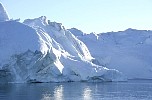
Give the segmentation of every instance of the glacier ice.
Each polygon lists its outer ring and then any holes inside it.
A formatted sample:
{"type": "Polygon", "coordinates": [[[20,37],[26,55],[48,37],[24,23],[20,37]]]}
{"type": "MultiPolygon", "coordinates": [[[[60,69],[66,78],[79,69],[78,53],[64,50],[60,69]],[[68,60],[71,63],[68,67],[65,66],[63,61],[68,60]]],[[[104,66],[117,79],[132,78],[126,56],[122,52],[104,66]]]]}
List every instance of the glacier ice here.
{"type": "Polygon", "coordinates": [[[91,62],[93,58],[90,53],[85,44],[79,40],[67,30],[65,30],[60,24],[54,25],[57,24],[53,22],[53,26],[42,21],[42,17],[28,21],[28,27],[26,20],[23,24],[19,22],[13,21],[0,22],[0,41],[1,39],[0,46],[1,49],[0,54],[0,63],[1,71],[6,74],[6,79],[10,82],[56,82],[79,81],[91,81],[89,80],[107,81],[124,80],[123,74],[115,70],[111,70],[101,66],[96,65],[91,62]],[[105,74],[110,72],[108,71],[114,72],[112,73],[117,73],[115,77],[105,74]]]}
{"type": "MultiPolygon", "coordinates": [[[[106,67],[112,69],[117,69],[123,73],[130,79],[136,79],[134,78],[141,79],[152,79],[152,70],[151,72],[152,66],[152,61],[151,63],[152,55],[151,53],[152,49],[152,31],[148,30],[142,30],[132,29],[130,28],[124,31],[102,33],[98,34],[98,39],[96,39],[95,35],[91,34],[87,34],[82,36],[78,35],[80,34],[74,33],[78,38],[86,44],[91,54],[95,59],[92,61],[95,63],[106,67]]],[[[73,31],[71,32],[75,32],[77,31],[73,31]]]]}
{"type": "Polygon", "coordinates": [[[76,37],[60,23],[49,21],[45,16],[41,16],[41,17],[33,19],[26,19],[23,23],[11,20],[4,20],[0,22],[0,82],[17,82],[21,83],[30,82],[61,82],[84,81],[123,81],[127,79],[122,73],[117,70],[113,69],[109,69],[105,67],[97,65],[92,63],[93,58],[90,53],[86,45],[76,37]]]}

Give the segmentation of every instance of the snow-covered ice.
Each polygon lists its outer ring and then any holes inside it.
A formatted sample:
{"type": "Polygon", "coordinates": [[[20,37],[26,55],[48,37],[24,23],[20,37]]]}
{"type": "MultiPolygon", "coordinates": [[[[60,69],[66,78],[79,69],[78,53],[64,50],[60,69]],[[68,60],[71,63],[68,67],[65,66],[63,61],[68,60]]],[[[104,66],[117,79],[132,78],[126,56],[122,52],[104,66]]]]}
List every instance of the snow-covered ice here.
{"type": "MultiPolygon", "coordinates": [[[[1,80],[8,82],[54,82],[89,81],[123,81],[127,79],[122,73],[115,69],[109,69],[105,67],[97,65],[92,63],[93,58],[90,53],[86,45],[76,37],[60,23],[49,21],[45,16],[41,16],[41,17],[33,19],[27,19],[22,23],[15,20],[4,20],[0,22],[0,72],[1,80]]],[[[4,11],[0,9],[2,13],[4,11]]],[[[0,17],[1,19],[1,14],[0,17]]]]}
{"type": "MultiPolygon", "coordinates": [[[[151,72],[152,66],[152,61],[151,63],[152,56],[152,52],[151,54],[152,48],[152,31],[148,30],[139,30],[128,28],[130,29],[124,30],[126,31],[112,32],[102,33],[95,35],[97,34],[85,34],[80,36],[79,33],[74,33],[78,38],[86,44],[92,56],[95,58],[94,63],[104,66],[105,66],[108,68],[116,69],[120,71],[125,74],[128,78],[132,79],[136,78],[141,79],[152,79],[152,70],[151,72]]],[[[75,31],[70,31],[73,32],[77,32],[75,31]]]]}

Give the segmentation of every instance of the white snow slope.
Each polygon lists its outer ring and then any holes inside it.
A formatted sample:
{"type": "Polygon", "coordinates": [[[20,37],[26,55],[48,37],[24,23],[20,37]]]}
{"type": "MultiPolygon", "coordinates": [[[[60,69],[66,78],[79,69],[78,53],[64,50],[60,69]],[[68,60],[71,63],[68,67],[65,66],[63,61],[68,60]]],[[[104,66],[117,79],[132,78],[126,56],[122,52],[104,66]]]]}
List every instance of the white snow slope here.
{"type": "MultiPolygon", "coordinates": [[[[97,35],[92,33],[93,34],[89,34],[81,35],[80,34],[79,32],[77,36],[76,29],[71,31],[71,29],[68,29],[72,32],[82,41],[86,44],[91,54],[96,60],[94,60],[94,62],[100,65],[105,66],[108,68],[117,69],[123,73],[129,78],[132,79],[136,78],[141,79],[152,79],[152,52],[151,54],[152,48],[152,31],[142,30],[128,29],[124,31],[117,32],[113,32],[103,33],[97,35]]],[[[83,32],[81,33],[82,34],[83,34],[83,32]]]]}
{"type": "Polygon", "coordinates": [[[20,82],[18,83],[25,82],[59,82],[82,81],[100,81],[98,82],[105,81],[122,81],[127,80],[122,73],[114,69],[108,69],[102,66],[96,65],[91,62],[93,58],[92,57],[88,49],[84,43],[78,39],[69,31],[64,28],[60,23],[52,22],[48,21],[45,16],[41,16],[43,17],[32,19],[27,19],[22,23],[15,21],[4,21],[0,22],[0,82],[20,82]]]}

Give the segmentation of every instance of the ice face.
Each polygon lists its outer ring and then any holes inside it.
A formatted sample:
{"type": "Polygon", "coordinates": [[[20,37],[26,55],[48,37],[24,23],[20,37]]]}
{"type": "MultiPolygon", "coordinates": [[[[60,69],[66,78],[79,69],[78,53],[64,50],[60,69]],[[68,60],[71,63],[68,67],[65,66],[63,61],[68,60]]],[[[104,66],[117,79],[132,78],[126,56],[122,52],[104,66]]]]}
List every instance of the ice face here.
{"type": "Polygon", "coordinates": [[[68,31],[63,29],[59,31],[60,30],[54,30],[54,27],[46,26],[42,24],[40,24],[38,20],[36,23],[31,20],[33,23],[32,22],[33,27],[30,27],[26,25],[19,22],[13,21],[0,22],[0,34],[1,32],[0,39],[1,40],[0,45],[1,49],[0,54],[1,68],[3,73],[6,73],[6,77],[9,82],[57,82],[80,81],[100,81],[98,82],[105,81],[112,81],[119,80],[125,79],[121,76],[123,76],[119,71],[115,70],[110,70],[101,66],[96,65],[94,64],[90,61],[92,57],[91,56],[86,46],[83,42],[78,39],[68,31]],[[4,60],[7,62],[3,63],[3,61],[4,60]],[[35,27],[38,26],[40,27],[35,27]]]}
{"type": "Polygon", "coordinates": [[[111,69],[116,69],[124,73],[129,78],[137,78],[148,79],[152,79],[152,71],[151,73],[152,64],[151,60],[152,58],[152,54],[150,53],[152,50],[152,31],[148,30],[142,30],[132,29],[130,28],[124,31],[114,32],[110,32],[98,34],[98,39],[96,40],[92,34],[82,35],[84,36],[78,36],[78,38],[86,44],[92,56],[95,58],[94,63],[106,66],[111,69]]]}

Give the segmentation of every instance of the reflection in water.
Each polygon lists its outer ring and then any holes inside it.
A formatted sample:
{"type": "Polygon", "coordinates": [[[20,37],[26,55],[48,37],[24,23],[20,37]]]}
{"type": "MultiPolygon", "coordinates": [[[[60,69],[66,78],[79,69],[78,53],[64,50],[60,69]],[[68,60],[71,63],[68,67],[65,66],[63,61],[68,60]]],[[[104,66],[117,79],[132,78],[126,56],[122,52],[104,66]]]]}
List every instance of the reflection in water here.
{"type": "Polygon", "coordinates": [[[71,83],[55,83],[27,84],[0,84],[0,100],[152,100],[152,81],[131,81],[129,82],[118,82],[96,83],[75,82],[71,83]]]}
{"type": "Polygon", "coordinates": [[[83,92],[83,96],[84,100],[92,100],[91,93],[92,90],[88,87],[86,87],[83,92]]]}
{"type": "Polygon", "coordinates": [[[57,100],[62,100],[63,98],[63,86],[61,85],[59,86],[57,86],[54,91],[54,99],[57,100]]]}
{"type": "Polygon", "coordinates": [[[53,90],[49,90],[47,93],[41,94],[43,95],[41,100],[63,100],[63,86],[61,85],[57,86],[55,86],[53,94],[49,93],[52,91],[53,90]],[[49,92],[49,91],[50,91],[50,92],[49,92]]]}
{"type": "Polygon", "coordinates": [[[52,100],[51,94],[46,94],[48,93],[44,94],[43,95],[43,96],[41,100],[52,100]]]}

